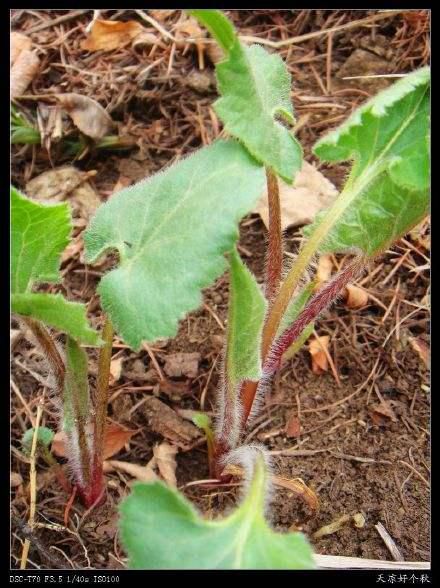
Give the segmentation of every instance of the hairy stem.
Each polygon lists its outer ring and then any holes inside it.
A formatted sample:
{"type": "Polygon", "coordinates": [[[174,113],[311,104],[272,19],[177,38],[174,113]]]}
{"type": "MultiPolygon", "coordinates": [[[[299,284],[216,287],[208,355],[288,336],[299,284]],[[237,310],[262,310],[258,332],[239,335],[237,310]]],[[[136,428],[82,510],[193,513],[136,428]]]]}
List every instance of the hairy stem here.
{"type": "Polygon", "coordinates": [[[266,168],[268,199],[269,221],[269,238],[267,258],[265,295],[270,304],[278,292],[281,280],[282,271],[283,249],[281,223],[281,215],[278,180],[275,174],[268,168],[266,168]]]}
{"type": "Polygon", "coordinates": [[[78,488],[78,492],[84,503],[88,506],[92,485],[92,459],[90,437],[91,409],[90,405],[88,379],[88,367],[87,356],[85,352],[74,339],[68,337],[66,343],[66,354],[67,360],[63,402],[64,418],[63,427],[66,435],[69,452],[69,459],[78,488]]]}
{"type": "Polygon", "coordinates": [[[292,267],[281,286],[277,296],[273,302],[263,329],[262,342],[262,356],[264,361],[274,340],[283,316],[296,289],[301,279],[317,250],[329,233],[331,228],[344,212],[358,192],[358,190],[353,191],[346,187],[339,197],[316,228],[301,250],[292,267]]]}
{"type": "Polygon", "coordinates": [[[107,412],[109,380],[113,338],[114,332],[113,327],[108,317],[106,317],[102,333],[102,337],[104,344],[100,349],[98,363],[98,372],[95,399],[95,414],[94,437],[94,475],[102,476],[102,470],[107,412]]]}
{"type": "Polygon", "coordinates": [[[30,318],[24,317],[20,317],[23,322],[29,327],[35,337],[47,360],[51,371],[56,382],[57,392],[61,393],[64,387],[65,371],[65,364],[53,338],[45,327],[40,322],[30,318]]]}
{"type": "Polygon", "coordinates": [[[263,374],[266,376],[273,374],[280,365],[282,356],[308,325],[318,317],[335,299],[343,288],[365,267],[366,259],[362,256],[358,256],[345,268],[337,274],[322,287],[310,300],[303,310],[292,324],[276,339],[267,355],[263,365],[263,374]]]}

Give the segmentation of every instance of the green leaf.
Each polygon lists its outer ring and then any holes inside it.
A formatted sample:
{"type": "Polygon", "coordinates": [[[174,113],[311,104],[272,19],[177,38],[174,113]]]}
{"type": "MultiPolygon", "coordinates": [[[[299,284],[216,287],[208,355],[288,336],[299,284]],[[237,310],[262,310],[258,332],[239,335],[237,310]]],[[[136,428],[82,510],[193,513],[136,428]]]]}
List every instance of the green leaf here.
{"type": "Polygon", "coordinates": [[[99,345],[101,341],[98,334],[89,326],[86,316],[86,309],[84,305],[65,300],[62,295],[30,292],[35,284],[46,282],[60,282],[59,268],[62,254],[70,239],[71,223],[69,208],[67,204],[48,205],[35,202],[26,197],[13,187],[11,187],[11,218],[12,222],[11,239],[12,250],[11,255],[12,311],[39,320],[76,338],[83,343],[91,345],[99,345]]]}
{"type": "Polygon", "coordinates": [[[64,418],[63,427],[64,431],[68,434],[73,433],[80,425],[84,426],[86,422],[90,417],[88,373],[88,362],[86,353],[73,338],[68,337],[66,343],[66,372],[64,388],[63,407],[63,414],[64,418]]]}
{"type": "Polygon", "coordinates": [[[241,141],[256,159],[273,170],[290,184],[302,164],[302,148],[289,130],[277,120],[278,115],[292,125],[295,120],[290,96],[291,86],[291,77],[282,59],[277,55],[270,54],[257,44],[247,48],[241,44],[231,24],[221,12],[214,10],[192,10],[191,13],[208,28],[217,41],[228,54],[227,59],[216,65],[219,90],[222,95],[213,106],[223,122],[227,131],[241,141]]]}
{"type": "Polygon", "coordinates": [[[205,413],[197,411],[194,411],[191,418],[192,422],[199,428],[205,431],[208,430],[212,431],[212,427],[211,418],[205,413]]]}
{"type": "Polygon", "coordinates": [[[261,333],[263,325],[266,307],[266,302],[263,294],[253,275],[242,261],[235,247],[230,256],[230,289],[227,338],[226,377],[231,388],[235,388],[237,384],[244,380],[251,380],[258,381],[261,376],[261,333]]]}
{"type": "MultiPolygon", "coordinates": [[[[50,429],[46,427],[39,427],[37,434],[37,444],[41,444],[42,446],[47,448],[51,443],[54,437],[54,432],[50,429]]],[[[35,430],[34,426],[25,432],[22,437],[22,443],[23,449],[27,455],[31,450],[35,430]]]]}
{"type": "Polygon", "coordinates": [[[35,145],[40,144],[41,140],[40,133],[35,129],[30,127],[24,126],[11,126],[11,136],[10,140],[11,144],[22,144],[35,145]]]}
{"type": "Polygon", "coordinates": [[[224,271],[226,264],[224,253],[231,250],[238,236],[237,223],[253,207],[264,186],[264,171],[236,141],[219,141],[170,167],[166,170],[116,194],[104,205],[99,208],[85,235],[86,258],[91,263],[108,249],[115,248],[119,251],[120,267],[104,276],[98,289],[102,305],[120,336],[135,350],[140,348],[142,340],[150,341],[175,336],[179,319],[201,304],[201,289],[207,286],[224,271]]]}
{"type": "Polygon", "coordinates": [[[60,294],[34,293],[12,294],[12,311],[24,316],[28,316],[41,321],[48,325],[73,337],[84,344],[94,346],[102,343],[98,333],[89,326],[86,315],[86,307],[82,304],[68,301],[60,294]]]}
{"type": "Polygon", "coordinates": [[[187,12],[197,18],[209,31],[216,39],[221,48],[228,53],[237,41],[237,37],[233,25],[225,15],[221,11],[208,9],[195,10],[187,10],[187,12]]]}
{"type": "Polygon", "coordinates": [[[429,92],[430,70],[427,66],[410,74],[379,94],[357,110],[343,125],[319,141],[313,150],[322,159],[329,161],[354,160],[352,170],[342,193],[331,208],[318,216],[314,224],[304,230],[306,235],[312,235],[321,252],[343,251],[355,248],[362,250],[367,256],[373,256],[385,250],[392,243],[405,234],[429,213],[429,92]]]}
{"type": "Polygon", "coordinates": [[[63,429],[66,435],[67,454],[77,484],[82,488],[88,488],[92,482],[91,475],[92,458],[91,457],[92,441],[90,426],[93,418],[90,403],[88,376],[88,362],[87,355],[74,339],[67,337],[66,346],[66,369],[63,394],[63,429]]]}
{"type": "Polygon", "coordinates": [[[11,258],[11,265],[12,273],[11,277],[13,293],[23,293],[30,290],[35,282],[60,282],[59,266],[61,254],[69,242],[71,227],[69,208],[66,203],[50,205],[37,203],[27,198],[12,186],[11,188],[11,219],[12,223],[11,238],[12,253],[11,258]]]}
{"type": "Polygon", "coordinates": [[[135,483],[132,493],[121,505],[121,537],[129,556],[129,566],[138,569],[311,569],[315,567],[311,548],[304,536],[299,533],[278,534],[271,530],[264,517],[264,505],[267,477],[263,459],[259,457],[256,461],[252,482],[244,502],[229,517],[216,521],[204,520],[181,494],[159,482],[148,484],[135,483]]]}

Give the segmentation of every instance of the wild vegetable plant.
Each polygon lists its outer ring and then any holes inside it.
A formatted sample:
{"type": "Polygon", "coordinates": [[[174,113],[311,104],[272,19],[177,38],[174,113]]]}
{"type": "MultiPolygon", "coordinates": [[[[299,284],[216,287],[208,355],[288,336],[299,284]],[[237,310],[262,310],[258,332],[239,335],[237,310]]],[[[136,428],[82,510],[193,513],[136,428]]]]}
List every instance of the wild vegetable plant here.
{"type": "MultiPolygon", "coordinates": [[[[429,213],[429,68],[423,68],[408,75],[361,106],[339,127],[315,144],[314,153],[325,162],[352,161],[352,169],[337,200],[303,231],[307,239],[290,267],[284,267],[277,176],[291,183],[301,166],[302,150],[285,123],[294,123],[290,94],[291,79],[281,59],[257,46],[243,47],[228,19],[216,10],[191,10],[191,14],[207,27],[226,55],[216,68],[220,97],[214,106],[228,134],[236,139],[208,147],[179,165],[199,171],[195,189],[207,178],[205,198],[209,198],[215,184],[209,180],[213,169],[220,179],[226,166],[222,157],[203,170],[196,163],[204,152],[218,150],[221,144],[224,158],[234,151],[241,156],[237,166],[247,163],[236,175],[245,181],[232,189],[236,196],[246,192],[252,202],[266,176],[269,206],[269,234],[264,292],[242,261],[231,239],[221,252],[228,252],[230,275],[230,297],[223,377],[218,390],[218,415],[214,442],[210,441],[211,473],[220,480],[228,479],[223,472],[225,464],[248,451],[242,445],[243,434],[282,360],[296,352],[309,336],[315,320],[370,263],[429,213]],[[313,258],[323,252],[352,254],[352,260],[317,291],[307,278],[313,258]],[[251,160],[256,166],[247,179],[246,172],[251,160]]],[[[178,493],[159,484],[138,485],[122,507],[121,530],[131,563],[134,567],[173,567],[178,564],[193,567],[301,567],[300,550],[287,553],[280,549],[277,558],[268,546],[268,558],[260,560],[251,520],[263,516],[256,497],[246,525],[249,535],[236,529],[234,539],[214,541],[236,516],[239,520],[249,505],[247,497],[235,513],[221,522],[203,523],[178,493]],[[169,535],[171,548],[160,542],[154,530],[161,527],[178,511],[169,535]],[[223,556],[215,559],[210,550],[223,556]]],[[[154,260],[170,254],[159,246],[160,240],[173,243],[176,237],[168,232],[171,207],[159,223],[161,235],[156,246],[147,248],[146,219],[157,209],[152,207],[156,192],[153,188],[144,203],[143,224],[135,221],[132,212],[141,201],[135,187],[99,211],[88,235],[92,258],[111,245],[120,249],[121,267],[109,276],[102,299],[132,342],[174,334],[179,311],[189,311],[197,299],[179,298],[175,305],[162,288],[159,304],[154,260]],[[136,308],[134,291],[143,283],[138,277],[141,267],[150,269],[143,286],[148,309],[136,308]],[[133,313],[128,317],[127,308],[113,307],[116,292],[123,295],[133,313]],[[110,226],[116,212],[120,213],[118,226],[110,226]],[[170,326],[158,328],[158,317],[170,326]]],[[[181,248],[174,269],[179,280],[189,271],[191,259],[207,257],[203,247],[191,251],[181,248]]],[[[264,461],[253,460],[248,498],[255,491],[264,461]]],[[[180,174],[180,203],[191,198],[184,173],[180,174]]],[[[176,175],[169,185],[164,176],[155,180],[171,194],[177,184],[176,175]]],[[[232,186],[222,181],[219,198],[229,199],[232,186]]],[[[223,221],[213,210],[208,230],[213,231],[223,221]]],[[[206,285],[207,280],[191,269],[192,284],[206,285]]],[[[181,206],[181,228],[190,222],[181,206]]],[[[200,206],[193,219],[199,232],[200,206]]],[[[307,565],[312,566],[309,548],[305,547],[307,565]]],[[[262,544],[270,546],[270,539],[262,534],[262,544]]]]}
{"type": "MultiPolygon", "coordinates": [[[[62,428],[65,434],[71,474],[79,495],[87,507],[102,499],[104,491],[104,483],[102,471],[102,454],[107,404],[108,372],[110,361],[112,331],[109,322],[104,327],[102,337],[88,324],[85,305],[66,300],[63,295],[34,291],[36,286],[46,283],[60,283],[59,269],[62,252],[69,243],[71,222],[68,204],[47,205],[32,201],[15,189],[11,187],[11,218],[12,222],[11,245],[11,309],[29,329],[46,358],[49,368],[54,399],[61,409],[62,428]],[[99,372],[95,394],[95,404],[91,401],[88,382],[87,357],[82,345],[101,346],[99,358],[99,372]],[[46,326],[65,333],[65,346],[61,346],[46,326]]],[[[47,447],[51,437],[44,428],[38,431],[38,446],[43,457],[51,466],[57,466],[47,447]]],[[[67,483],[59,467],[56,472],[64,487],[67,483]]],[[[28,430],[23,440],[24,448],[30,439],[28,430]]]]}

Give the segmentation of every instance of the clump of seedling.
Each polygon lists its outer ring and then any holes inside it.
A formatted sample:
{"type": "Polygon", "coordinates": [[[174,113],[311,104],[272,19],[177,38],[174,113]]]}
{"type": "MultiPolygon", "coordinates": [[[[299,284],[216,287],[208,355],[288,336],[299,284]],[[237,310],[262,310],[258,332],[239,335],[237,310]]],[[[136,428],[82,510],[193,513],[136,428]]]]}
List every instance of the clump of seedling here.
{"type": "MultiPolygon", "coordinates": [[[[281,58],[255,46],[242,46],[230,21],[216,10],[194,10],[190,13],[209,29],[226,56],[216,67],[220,97],[214,106],[230,138],[217,141],[155,175],[116,194],[97,211],[85,234],[86,260],[92,263],[109,250],[118,250],[119,265],[103,277],[97,290],[108,322],[104,330],[94,414],[88,395],[86,357],[78,342],[99,345],[98,336],[82,323],[81,333],[74,333],[35,299],[28,307],[19,296],[49,296],[30,292],[33,280],[20,278],[14,310],[28,317],[36,335],[42,328],[35,318],[67,333],[66,364],[54,371],[59,388],[64,393],[64,428],[74,450],[78,484],[88,503],[96,501],[102,484],[102,446],[112,329],[134,350],[139,350],[142,342],[175,336],[180,318],[201,304],[201,291],[223,273],[229,263],[230,299],[223,376],[218,392],[218,413],[214,433],[200,414],[197,421],[207,434],[211,474],[221,483],[230,476],[228,465],[240,463],[247,487],[242,503],[230,516],[218,521],[204,521],[180,494],[161,483],[137,484],[121,507],[121,536],[130,557],[130,565],[139,568],[313,568],[312,550],[301,533],[276,534],[268,526],[265,515],[271,476],[264,448],[243,446],[244,432],[282,360],[296,352],[310,334],[314,321],[370,262],[427,215],[429,207],[429,145],[428,141],[429,71],[427,67],[410,74],[363,105],[345,123],[315,144],[314,153],[324,161],[352,161],[352,168],[340,196],[304,233],[308,237],[292,264],[284,268],[278,184],[278,177],[291,184],[302,165],[302,150],[288,126],[294,123],[290,76],[281,58]],[[268,188],[269,224],[266,276],[263,291],[236,251],[239,220],[253,208],[266,183],[268,188]],[[353,259],[330,280],[318,288],[307,278],[312,260],[318,253],[352,253],[353,259]]],[[[40,282],[54,280],[53,266],[68,237],[55,225],[38,233],[50,248],[52,273],[41,270],[32,276],[40,282]]],[[[23,225],[13,261],[16,272],[22,263],[22,250],[36,251],[34,267],[38,267],[34,232],[27,229],[23,210],[12,222],[23,225]]],[[[35,205],[13,190],[13,200],[18,210],[35,205]]],[[[49,360],[57,368],[60,358],[56,345],[55,350],[49,360]]],[[[67,214],[63,204],[51,209],[63,218],[67,214]]],[[[48,336],[36,336],[49,350],[48,336]]],[[[58,296],[52,304],[71,305],[58,296]]],[[[43,207],[45,218],[50,219],[50,208],[43,207]]]]}
{"type": "MultiPolygon", "coordinates": [[[[106,322],[101,339],[96,331],[89,326],[84,305],[66,300],[61,294],[53,294],[33,291],[35,286],[46,282],[55,283],[60,281],[59,269],[62,252],[69,242],[71,222],[68,204],[49,205],[34,202],[12,187],[11,191],[12,245],[11,302],[12,310],[29,329],[46,358],[49,369],[54,398],[61,410],[62,429],[65,433],[71,471],[74,484],[85,505],[90,506],[102,499],[104,491],[102,468],[103,459],[102,454],[107,403],[108,375],[110,360],[112,333],[110,323],[106,322]],[[99,372],[93,406],[90,398],[88,382],[87,357],[82,345],[101,346],[99,360],[99,372]],[[46,326],[65,333],[65,345],[61,346],[46,326]]],[[[47,433],[41,428],[38,433],[39,447],[43,457],[51,465],[55,465],[47,446],[50,441],[47,433]]],[[[25,446],[29,439],[29,431],[23,440],[25,446]]]]}

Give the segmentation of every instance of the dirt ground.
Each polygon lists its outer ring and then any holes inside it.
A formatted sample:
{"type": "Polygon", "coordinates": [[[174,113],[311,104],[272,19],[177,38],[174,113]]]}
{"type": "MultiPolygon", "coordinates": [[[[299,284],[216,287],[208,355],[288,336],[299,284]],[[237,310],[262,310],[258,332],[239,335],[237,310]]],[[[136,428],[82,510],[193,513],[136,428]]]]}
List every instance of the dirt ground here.
{"type": "MultiPolygon", "coordinates": [[[[314,374],[307,345],[281,368],[264,408],[249,430],[248,440],[263,442],[272,453],[275,473],[284,478],[299,478],[318,495],[320,509],[314,512],[303,498],[286,489],[275,488],[270,514],[272,525],[279,530],[303,529],[317,553],[387,560],[393,558],[375,525],[382,523],[406,561],[430,561],[430,386],[427,353],[429,349],[429,224],[427,220],[418,233],[412,233],[379,258],[359,281],[369,295],[368,304],[359,310],[350,309],[342,299],[317,322],[316,334],[330,336],[329,352],[335,366],[320,374],[314,374]],[[338,531],[317,539],[312,535],[325,525],[362,512],[364,523],[357,527],[351,517],[338,531]]],[[[148,11],[151,22],[133,10],[101,10],[100,19],[137,20],[156,41],[136,47],[129,45],[110,51],[89,52],[81,49],[93,11],[12,11],[12,29],[30,36],[40,59],[40,69],[18,105],[43,132],[45,100],[31,98],[59,92],[76,92],[98,100],[111,116],[129,149],[101,151],[86,148],[76,159],[64,151],[49,128],[45,146],[12,146],[12,182],[24,191],[28,182],[49,169],[73,163],[81,171],[96,171],[88,180],[102,202],[116,189],[136,181],[214,139],[221,133],[221,125],[211,108],[216,95],[212,58],[185,38],[194,33],[181,11],[148,11]],[[173,33],[174,42],[159,29],[173,33]],[[38,119],[34,111],[42,104],[38,119]]],[[[353,76],[409,72],[429,61],[429,16],[425,11],[402,12],[376,20],[379,11],[270,10],[228,11],[241,35],[286,42],[279,50],[292,75],[298,137],[309,162],[319,164],[309,150],[317,139],[344,119],[358,105],[390,82],[390,78],[341,79],[353,76]],[[325,32],[351,23],[351,28],[325,32]]],[[[204,305],[182,321],[177,338],[152,344],[149,349],[136,354],[116,339],[113,360],[122,359],[123,369],[111,379],[109,419],[137,432],[111,460],[144,465],[152,458],[154,445],[165,440],[159,426],[152,427],[150,397],[155,397],[176,411],[201,408],[213,414],[227,312],[228,274],[204,291],[204,305]],[[195,364],[181,374],[171,363],[176,353],[192,353],[195,364]]],[[[124,568],[126,559],[117,534],[117,505],[128,493],[133,477],[117,469],[107,472],[108,498],[106,505],[88,514],[76,500],[72,504],[44,460],[37,460],[36,540],[31,543],[27,568],[52,568],[54,556],[68,568],[124,568]]],[[[42,395],[46,395],[42,424],[57,430],[57,410],[50,398],[43,360],[13,318],[11,443],[12,453],[11,511],[13,516],[12,567],[19,568],[24,536],[19,522],[29,520],[29,460],[21,453],[21,437],[31,423],[42,395]]],[[[235,505],[237,486],[209,489],[196,482],[209,478],[204,440],[197,439],[177,452],[177,485],[206,516],[216,516],[235,505]]],[[[116,262],[113,258],[96,267],[84,267],[81,234],[88,212],[75,207],[75,244],[63,258],[63,286],[51,286],[50,292],[62,291],[71,300],[86,302],[92,324],[101,326],[101,311],[95,290],[100,276],[116,262]]],[[[241,221],[239,251],[259,281],[263,281],[266,229],[256,213],[241,221]]],[[[348,166],[319,165],[320,170],[340,189],[348,166]]],[[[287,254],[297,251],[300,228],[289,228],[284,236],[287,254]]],[[[73,141],[79,137],[76,128],[67,119],[63,130],[73,141]]],[[[92,389],[96,372],[96,354],[91,352],[90,380],[92,389]]]]}

